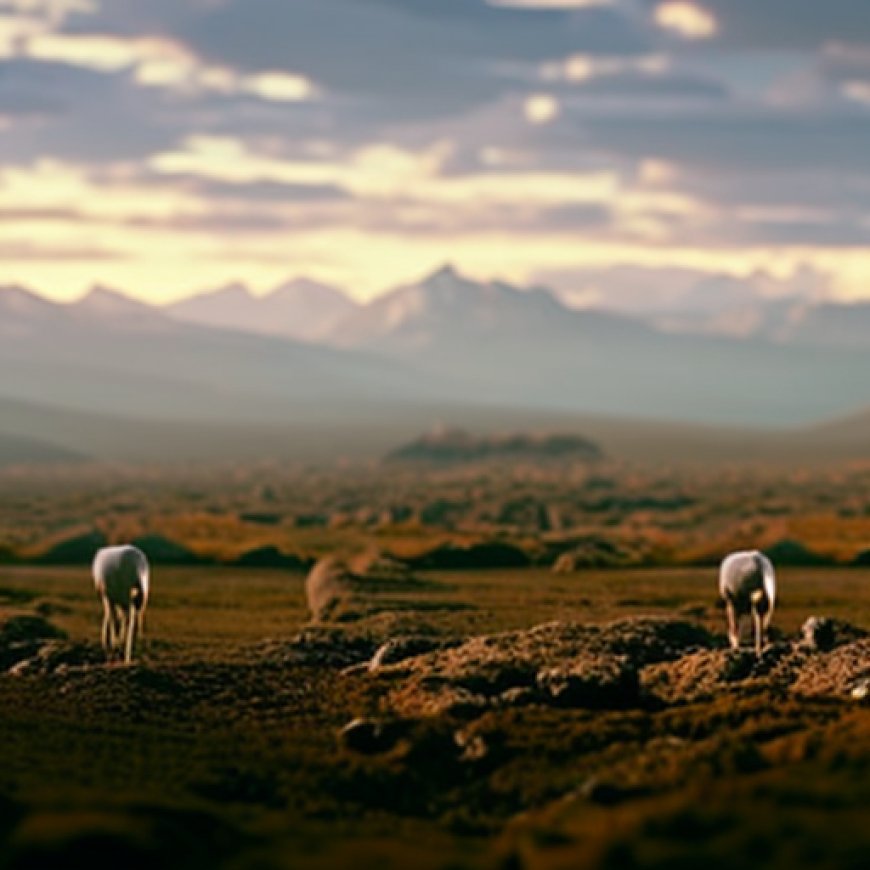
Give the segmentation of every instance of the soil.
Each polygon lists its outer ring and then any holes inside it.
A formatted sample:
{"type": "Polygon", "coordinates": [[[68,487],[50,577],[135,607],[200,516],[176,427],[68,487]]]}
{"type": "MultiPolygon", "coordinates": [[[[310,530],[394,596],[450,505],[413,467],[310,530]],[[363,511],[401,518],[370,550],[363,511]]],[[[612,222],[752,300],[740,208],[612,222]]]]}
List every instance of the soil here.
{"type": "Polygon", "coordinates": [[[738,866],[752,862],[775,868],[864,868],[870,844],[870,704],[870,642],[863,627],[843,618],[852,607],[843,589],[866,591],[866,582],[834,572],[824,586],[836,614],[802,612],[803,580],[781,576],[794,601],[774,616],[778,630],[760,659],[751,650],[727,650],[721,616],[692,601],[682,575],[634,578],[635,600],[619,605],[618,574],[580,577],[586,599],[597,604],[561,614],[565,579],[547,572],[440,575],[405,592],[401,608],[367,613],[354,620],[307,624],[302,576],[198,568],[156,573],[147,645],[132,666],[105,665],[97,640],[99,613],[82,572],[38,569],[0,571],[6,602],[0,620],[0,865],[4,870],[86,864],[93,867],[325,868],[329,867],[512,868],[738,866]]]}

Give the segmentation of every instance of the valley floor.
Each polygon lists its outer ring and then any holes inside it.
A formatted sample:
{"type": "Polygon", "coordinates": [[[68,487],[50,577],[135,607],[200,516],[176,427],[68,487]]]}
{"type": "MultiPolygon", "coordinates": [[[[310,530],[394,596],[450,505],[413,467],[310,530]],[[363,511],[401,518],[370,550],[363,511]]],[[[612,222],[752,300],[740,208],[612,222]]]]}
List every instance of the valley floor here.
{"type": "Polygon", "coordinates": [[[864,868],[870,844],[870,708],[846,691],[870,675],[870,645],[850,636],[831,652],[803,652],[790,640],[810,614],[830,616],[870,630],[870,571],[855,569],[782,570],[776,641],[762,663],[723,650],[722,615],[715,605],[715,572],[707,568],[562,574],[531,570],[434,574],[427,586],[356,624],[306,630],[302,576],[278,571],[200,568],[156,570],[146,652],[133,667],[104,666],[95,647],[100,613],[85,569],[3,568],[0,572],[0,630],[27,615],[66,632],[23,667],[12,667],[15,643],[0,643],[0,682],[0,867],[9,869],[88,863],[89,867],[510,868],[742,866],[864,868]],[[497,703],[520,680],[511,647],[531,647],[536,638],[555,633],[553,651],[570,641],[581,656],[590,630],[603,660],[621,643],[640,674],[638,693],[623,703],[497,703]],[[376,643],[401,633],[447,648],[371,673],[352,664],[368,660],[376,643]],[[424,716],[424,695],[469,688],[486,703],[476,711],[449,706],[424,716]],[[396,732],[382,744],[340,730],[358,716],[396,732]],[[459,689],[451,669],[477,643],[489,656],[459,689]],[[463,638],[508,631],[516,633],[459,647],[463,638]],[[627,619],[615,629],[591,630],[585,624],[627,619]],[[544,633],[524,630],[550,622],[544,633]]]}

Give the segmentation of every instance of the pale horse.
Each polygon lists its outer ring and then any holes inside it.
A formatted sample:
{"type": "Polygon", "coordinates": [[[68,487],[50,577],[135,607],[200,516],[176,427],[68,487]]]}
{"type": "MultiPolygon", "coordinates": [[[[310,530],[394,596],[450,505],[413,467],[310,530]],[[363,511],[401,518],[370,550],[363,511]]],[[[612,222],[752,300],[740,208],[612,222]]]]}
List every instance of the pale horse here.
{"type": "Polygon", "coordinates": [[[729,638],[732,648],[740,647],[739,621],[741,617],[752,615],[756,655],[761,655],[772,616],[776,597],[776,579],[772,563],[764,554],[756,550],[734,552],[727,556],[721,564],[719,576],[719,592],[725,603],[729,638]]]}
{"type": "Polygon", "coordinates": [[[149,565],[145,554],[133,545],[124,545],[103,548],[98,551],[94,559],[92,569],[96,591],[103,604],[102,645],[109,659],[119,646],[123,646],[125,664],[131,662],[137,632],[141,637],[144,626],[144,616],[149,594],[149,565]]]}

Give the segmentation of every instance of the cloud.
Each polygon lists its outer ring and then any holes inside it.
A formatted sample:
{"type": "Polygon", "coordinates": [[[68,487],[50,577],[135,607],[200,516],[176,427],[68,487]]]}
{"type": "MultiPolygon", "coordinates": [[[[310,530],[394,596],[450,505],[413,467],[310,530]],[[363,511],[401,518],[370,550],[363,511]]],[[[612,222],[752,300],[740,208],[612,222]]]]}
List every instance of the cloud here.
{"type": "Polygon", "coordinates": [[[38,275],[59,289],[98,278],[145,292],[178,292],[190,269],[220,281],[231,266],[255,284],[282,279],[285,269],[357,286],[366,294],[450,258],[484,278],[498,272],[517,281],[547,267],[571,269],[631,260],[639,265],[748,273],[773,261],[786,272],[805,262],[832,269],[849,292],[870,287],[870,255],[864,242],[870,214],[870,89],[870,31],[865,0],[800,3],[788,0],[164,0],[0,0],[0,242],[22,252],[22,259],[3,261],[10,276],[38,275]],[[124,259],[34,259],[27,251],[94,251],[95,226],[102,246],[124,259]]]}
{"type": "Polygon", "coordinates": [[[572,119],[592,144],[628,158],[638,159],[651,158],[669,162],[677,166],[714,171],[779,172],[785,169],[818,171],[828,168],[842,171],[866,169],[866,156],[870,151],[870,115],[863,112],[822,108],[805,111],[748,106],[726,105],[673,113],[636,112],[632,115],[602,115],[572,119]]]}
{"type": "Polygon", "coordinates": [[[683,0],[670,0],[656,7],[655,14],[655,21],[662,28],[670,30],[687,39],[709,39],[717,33],[718,27],[716,19],[712,14],[703,7],[691,2],[683,2],[683,0]]]}
{"type": "Polygon", "coordinates": [[[123,254],[105,247],[95,246],[88,246],[78,247],[74,245],[50,244],[43,244],[32,242],[28,240],[8,240],[0,239],[0,262],[25,262],[29,261],[40,262],[60,262],[77,261],[86,263],[112,261],[123,259],[123,254]]]}
{"type": "MultiPolygon", "coordinates": [[[[865,0],[826,0],[822,2],[800,2],[796,0],[699,0],[696,6],[705,10],[717,23],[716,42],[745,49],[816,49],[833,40],[853,43],[870,41],[870,18],[865,0]]],[[[656,11],[673,4],[673,0],[643,0],[656,11]]]]}
{"type": "Polygon", "coordinates": [[[219,7],[183,21],[180,31],[186,42],[210,61],[245,70],[257,67],[284,68],[289,57],[299,73],[322,85],[329,92],[389,107],[395,117],[409,119],[457,112],[494,100],[517,87],[524,69],[575,51],[615,54],[635,54],[648,48],[647,38],[633,22],[616,10],[598,5],[580,9],[499,9],[480,0],[442,0],[432,3],[367,0],[229,0],[219,7]]]}
{"type": "Polygon", "coordinates": [[[560,113],[560,105],[558,100],[550,94],[537,94],[529,97],[526,101],[524,107],[525,116],[529,123],[536,125],[546,124],[556,119],[560,113]]]}

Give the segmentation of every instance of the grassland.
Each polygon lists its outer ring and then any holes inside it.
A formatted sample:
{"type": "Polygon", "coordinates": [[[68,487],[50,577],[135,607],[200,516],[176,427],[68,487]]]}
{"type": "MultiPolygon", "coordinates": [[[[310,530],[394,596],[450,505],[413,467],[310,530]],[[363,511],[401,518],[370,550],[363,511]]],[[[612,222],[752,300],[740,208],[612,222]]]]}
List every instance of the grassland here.
{"type": "MultiPolygon", "coordinates": [[[[785,469],[764,466],[700,465],[691,467],[604,462],[589,464],[512,465],[484,464],[451,468],[389,467],[373,463],[321,467],[272,463],[188,466],[77,465],[0,469],[0,560],[52,560],[51,549],[89,533],[113,542],[149,537],[172,543],[198,560],[228,564],[263,546],[305,562],[336,550],[351,551],[373,545],[413,560],[440,546],[498,542],[518,549],[522,563],[549,567],[560,555],[591,539],[608,542],[624,550],[623,566],[712,565],[727,551],[742,547],[773,548],[778,564],[852,563],[870,560],[870,466],[866,462],[785,469]]],[[[83,552],[53,561],[87,563],[89,555],[87,542],[83,552]]]]}
{"type": "MultiPolygon", "coordinates": [[[[489,712],[469,725],[446,717],[411,723],[402,749],[372,756],[351,752],[338,737],[351,718],[384,714],[384,693],[375,680],[285,654],[307,617],[301,573],[209,567],[156,569],[145,656],[134,668],[94,666],[0,678],[0,806],[0,867],[51,867],[85,860],[93,867],[469,867],[504,868],[732,866],[755,861],[769,867],[863,867],[870,842],[865,813],[870,801],[870,708],[837,698],[798,698],[751,681],[724,695],[692,703],[618,710],[554,709],[538,705],[489,712]],[[464,727],[485,742],[488,751],[475,760],[457,760],[453,736],[464,727]]],[[[407,595],[415,630],[444,638],[523,628],[552,620],[597,621],[644,614],[676,615],[721,634],[721,614],[715,605],[715,573],[708,568],[586,571],[562,576],[540,569],[432,573],[429,586],[407,595]]],[[[0,605],[6,617],[40,612],[85,650],[96,641],[100,613],[85,569],[12,566],[0,569],[0,605]]],[[[870,628],[870,571],[838,568],[780,569],[782,596],[775,624],[785,634],[796,631],[807,615],[824,613],[870,628]]]]}

